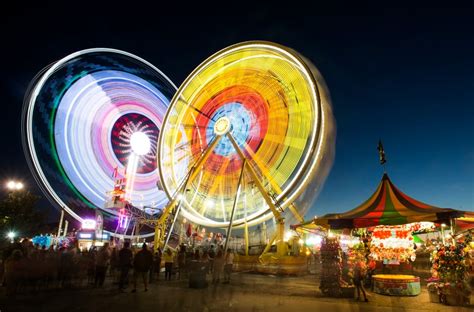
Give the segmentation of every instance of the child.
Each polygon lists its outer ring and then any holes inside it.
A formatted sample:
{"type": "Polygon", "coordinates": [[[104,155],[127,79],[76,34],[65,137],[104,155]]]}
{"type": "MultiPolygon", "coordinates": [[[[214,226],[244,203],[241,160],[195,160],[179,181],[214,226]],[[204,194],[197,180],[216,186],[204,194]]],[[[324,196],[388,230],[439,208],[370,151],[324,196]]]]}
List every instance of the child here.
{"type": "Polygon", "coordinates": [[[355,300],[360,300],[360,291],[362,290],[365,302],[368,302],[368,299],[367,299],[365,290],[363,286],[364,275],[363,271],[364,263],[360,261],[359,263],[358,261],[354,269],[354,271],[353,282],[357,290],[357,299],[355,300]]]}

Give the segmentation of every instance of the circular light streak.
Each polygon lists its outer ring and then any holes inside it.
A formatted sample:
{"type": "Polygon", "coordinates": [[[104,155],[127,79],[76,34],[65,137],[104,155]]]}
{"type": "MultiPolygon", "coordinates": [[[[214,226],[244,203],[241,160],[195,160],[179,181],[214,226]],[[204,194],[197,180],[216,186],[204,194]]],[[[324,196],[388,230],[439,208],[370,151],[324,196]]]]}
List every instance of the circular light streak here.
{"type": "MultiPolygon", "coordinates": [[[[293,50],[269,42],[247,42],[226,48],[210,57],[195,69],[181,86],[171,102],[159,140],[159,172],[166,192],[170,198],[176,193],[189,171],[216,137],[223,136],[202,167],[197,177],[187,185],[190,190],[183,195],[183,214],[187,219],[206,226],[223,227],[228,224],[243,163],[226,134],[230,132],[250,165],[256,172],[263,187],[271,193],[278,205],[284,209],[298,198],[315,178],[315,173],[325,165],[324,154],[327,145],[331,149],[334,142],[330,140],[332,117],[329,98],[324,81],[312,64],[293,50]]],[[[239,226],[246,222],[251,226],[273,217],[251,176],[245,172],[234,217],[234,225],[239,226]]],[[[328,170],[322,170],[321,177],[325,178],[328,170]]]]}
{"type": "Polygon", "coordinates": [[[137,207],[147,207],[162,208],[168,201],[166,194],[158,189],[159,181],[156,165],[156,148],[157,140],[169,102],[176,90],[174,84],[158,69],[146,61],[130,53],[112,49],[98,48],[76,52],[58,61],[37,76],[28,91],[23,110],[23,144],[31,170],[48,198],[81,222],[97,209],[103,210],[106,216],[105,227],[115,230],[116,220],[108,217],[118,215],[118,211],[104,208],[114,187],[116,178],[124,177],[129,157],[135,153],[139,155],[130,202],[137,207]]]}

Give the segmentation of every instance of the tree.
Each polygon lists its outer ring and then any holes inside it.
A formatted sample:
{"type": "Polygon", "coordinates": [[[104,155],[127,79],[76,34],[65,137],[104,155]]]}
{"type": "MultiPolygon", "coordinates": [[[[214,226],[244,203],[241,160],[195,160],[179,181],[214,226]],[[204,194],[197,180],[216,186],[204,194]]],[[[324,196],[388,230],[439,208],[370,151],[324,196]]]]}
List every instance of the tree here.
{"type": "Polygon", "coordinates": [[[21,236],[30,236],[38,233],[44,223],[45,217],[44,213],[35,207],[40,197],[27,191],[15,191],[9,193],[5,198],[0,201],[0,235],[5,235],[6,232],[13,230],[21,236]]]}

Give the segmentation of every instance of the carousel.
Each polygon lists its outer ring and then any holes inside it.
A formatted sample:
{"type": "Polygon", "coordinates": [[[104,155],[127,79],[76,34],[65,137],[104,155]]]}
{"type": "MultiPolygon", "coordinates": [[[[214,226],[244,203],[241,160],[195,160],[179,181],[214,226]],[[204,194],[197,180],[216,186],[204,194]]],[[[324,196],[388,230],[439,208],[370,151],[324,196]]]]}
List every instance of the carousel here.
{"type": "MultiPolygon", "coordinates": [[[[396,187],[385,172],[375,192],[362,204],[347,212],[335,214],[328,214],[304,223],[293,226],[293,228],[309,231],[319,228],[324,228],[328,231],[327,239],[338,237],[338,242],[343,248],[343,242],[347,242],[349,237],[355,238],[359,243],[351,243],[359,250],[349,250],[347,254],[360,260],[366,263],[371,287],[375,293],[400,296],[415,296],[421,294],[420,277],[413,275],[413,269],[412,264],[416,258],[415,251],[416,247],[415,240],[419,238],[413,234],[428,231],[435,231],[439,229],[443,234],[447,229],[451,229],[449,233],[454,233],[453,227],[457,218],[469,217],[472,213],[446,208],[439,208],[419,201],[405,194],[396,187]]],[[[344,287],[342,279],[340,283],[334,283],[336,288],[344,287]]],[[[333,240],[329,245],[334,245],[333,240]]],[[[345,267],[341,264],[341,268],[345,267]]]]}

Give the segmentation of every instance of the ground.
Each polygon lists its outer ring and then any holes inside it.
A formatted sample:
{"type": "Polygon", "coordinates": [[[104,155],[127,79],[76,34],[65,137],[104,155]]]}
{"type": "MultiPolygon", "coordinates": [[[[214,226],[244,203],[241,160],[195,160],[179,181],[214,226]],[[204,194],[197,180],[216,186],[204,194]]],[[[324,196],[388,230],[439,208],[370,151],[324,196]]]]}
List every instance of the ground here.
{"type": "Polygon", "coordinates": [[[0,293],[0,312],[21,311],[46,311],[50,312],[61,311],[99,311],[103,312],[134,311],[285,311],[311,311],[315,310],[324,311],[474,311],[474,306],[464,307],[451,307],[430,302],[425,286],[421,295],[414,297],[395,297],[378,295],[369,292],[369,303],[359,302],[351,299],[322,298],[317,288],[318,282],[313,274],[302,277],[284,277],[268,276],[244,273],[234,273],[230,284],[221,284],[203,289],[190,289],[186,280],[160,281],[149,286],[148,292],[144,292],[143,285],[139,285],[137,293],[131,293],[129,289],[124,293],[119,292],[109,279],[103,289],[97,289],[84,287],[79,289],[67,290],[53,290],[43,291],[37,294],[21,294],[15,300],[5,298],[4,289],[0,293]]]}

